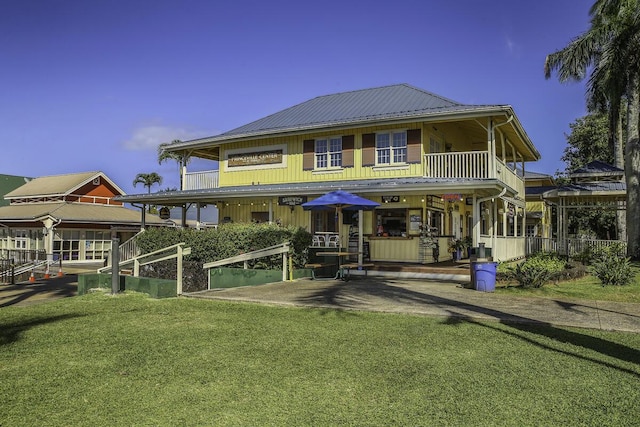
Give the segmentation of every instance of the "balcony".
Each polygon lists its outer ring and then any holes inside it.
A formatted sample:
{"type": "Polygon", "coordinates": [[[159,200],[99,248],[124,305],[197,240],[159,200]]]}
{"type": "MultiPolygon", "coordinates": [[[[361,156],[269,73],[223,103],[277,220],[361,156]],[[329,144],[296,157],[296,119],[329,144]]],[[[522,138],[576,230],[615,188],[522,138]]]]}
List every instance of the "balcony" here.
{"type": "Polygon", "coordinates": [[[485,151],[474,151],[472,152],[438,153],[425,155],[424,172],[425,177],[449,179],[496,179],[501,181],[518,192],[524,193],[524,180],[514,171],[510,168],[500,159],[495,156],[493,165],[489,162],[490,158],[489,153],[485,151]],[[495,165],[495,169],[491,166],[495,165]]]}
{"type": "Polygon", "coordinates": [[[219,188],[219,170],[211,170],[209,171],[189,172],[184,174],[183,186],[182,190],[193,190],[212,189],[219,188]]]}

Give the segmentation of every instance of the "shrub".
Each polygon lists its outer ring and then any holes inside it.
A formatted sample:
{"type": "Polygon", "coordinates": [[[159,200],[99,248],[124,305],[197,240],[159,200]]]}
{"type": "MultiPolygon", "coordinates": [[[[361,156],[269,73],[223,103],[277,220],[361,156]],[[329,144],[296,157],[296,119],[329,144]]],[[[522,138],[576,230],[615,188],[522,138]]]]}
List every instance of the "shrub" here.
{"type": "Polygon", "coordinates": [[[529,258],[523,262],[510,269],[509,276],[516,280],[521,286],[537,288],[541,287],[549,281],[556,278],[565,268],[565,262],[552,254],[545,254],[543,253],[529,258]]]}
{"type": "Polygon", "coordinates": [[[609,246],[603,247],[595,251],[592,259],[590,272],[600,280],[603,286],[610,285],[623,286],[632,282],[634,275],[630,262],[630,258],[626,257],[626,249],[624,244],[616,243],[609,246]]]}
{"type": "MultiPolygon", "coordinates": [[[[149,229],[137,237],[137,243],[143,254],[182,242],[193,250],[186,260],[202,263],[215,261],[290,241],[292,249],[291,253],[295,267],[301,267],[307,262],[308,254],[308,248],[311,244],[311,234],[303,228],[290,226],[283,227],[275,224],[248,224],[235,223],[221,225],[217,228],[204,230],[164,228],[149,229]]],[[[269,269],[282,269],[282,260],[280,255],[254,261],[254,266],[269,269]]]]}

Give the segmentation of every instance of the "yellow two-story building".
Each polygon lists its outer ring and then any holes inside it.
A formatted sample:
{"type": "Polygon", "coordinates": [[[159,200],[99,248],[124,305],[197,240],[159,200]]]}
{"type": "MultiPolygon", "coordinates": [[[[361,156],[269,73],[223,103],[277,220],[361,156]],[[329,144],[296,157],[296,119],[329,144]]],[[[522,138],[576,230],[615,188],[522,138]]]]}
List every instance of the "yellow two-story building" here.
{"type": "Polygon", "coordinates": [[[118,200],[172,206],[191,204],[217,206],[220,222],[270,221],[301,226],[318,236],[335,233],[344,239],[337,245],[347,247],[346,237],[362,229],[371,261],[385,261],[426,263],[449,257],[450,241],[469,239],[476,248],[482,242],[496,261],[525,256],[525,200],[524,163],[538,160],[540,156],[510,105],[467,105],[405,84],[401,84],[317,97],[219,135],[166,145],[163,149],[186,158],[200,158],[218,162],[218,170],[190,172],[183,165],[180,191],[122,196],[118,200]],[[304,211],[301,204],[338,188],[378,202],[380,207],[361,215],[345,215],[338,225],[334,211],[304,211]],[[436,251],[424,247],[426,229],[439,244],[436,251]],[[363,226],[355,227],[360,217],[363,226]]]}

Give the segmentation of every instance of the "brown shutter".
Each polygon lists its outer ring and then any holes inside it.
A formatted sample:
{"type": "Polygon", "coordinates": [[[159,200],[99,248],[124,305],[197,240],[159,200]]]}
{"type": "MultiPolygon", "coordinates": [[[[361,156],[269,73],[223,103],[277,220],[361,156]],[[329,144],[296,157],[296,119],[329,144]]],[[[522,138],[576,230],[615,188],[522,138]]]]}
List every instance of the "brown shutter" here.
{"type": "Polygon", "coordinates": [[[303,140],[303,170],[313,170],[315,166],[315,140],[303,140]]]}
{"type": "Polygon", "coordinates": [[[421,129],[412,129],[407,131],[407,163],[421,163],[421,129]]]}
{"type": "Polygon", "coordinates": [[[346,168],[350,167],[354,167],[354,135],[348,135],[342,137],[342,167],[346,168]]]}
{"type": "Polygon", "coordinates": [[[375,133],[369,134],[362,134],[362,166],[375,166],[375,133]]]}

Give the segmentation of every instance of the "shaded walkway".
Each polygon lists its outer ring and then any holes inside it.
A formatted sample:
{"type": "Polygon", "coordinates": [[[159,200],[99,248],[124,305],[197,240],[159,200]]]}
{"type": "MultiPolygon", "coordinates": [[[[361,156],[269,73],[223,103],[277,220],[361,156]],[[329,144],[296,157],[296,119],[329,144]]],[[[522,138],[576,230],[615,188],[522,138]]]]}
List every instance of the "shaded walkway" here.
{"type": "Polygon", "coordinates": [[[519,323],[536,323],[548,325],[581,327],[595,329],[640,332],[640,304],[576,300],[557,300],[538,298],[519,297],[480,292],[464,288],[458,284],[412,280],[394,280],[382,278],[368,278],[346,282],[330,280],[298,280],[291,282],[281,282],[258,286],[206,291],[191,296],[229,300],[350,310],[366,310],[384,312],[404,313],[519,323]]]}
{"type": "Polygon", "coordinates": [[[77,275],[71,274],[59,278],[55,277],[50,279],[37,280],[33,283],[27,282],[23,282],[13,285],[0,285],[0,307],[13,306],[26,306],[58,299],[77,295],[77,275]]]}

